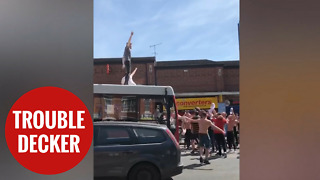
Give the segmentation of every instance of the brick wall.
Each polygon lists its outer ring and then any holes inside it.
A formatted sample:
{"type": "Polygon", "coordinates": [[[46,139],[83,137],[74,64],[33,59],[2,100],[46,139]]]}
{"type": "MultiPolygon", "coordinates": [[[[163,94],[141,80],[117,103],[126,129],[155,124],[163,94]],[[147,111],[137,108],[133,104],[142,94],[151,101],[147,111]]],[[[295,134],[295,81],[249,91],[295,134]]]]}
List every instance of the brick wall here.
{"type": "Polygon", "coordinates": [[[157,83],[159,85],[169,85],[173,87],[176,92],[212,92],[223,91],[224,84],[223,77],[218,74],[219,68],[223,75],[223,67],[190,67],[188,68],[162,69],[156,69],[157,83]]]}
{"type": "Polygon", "coordinates": [[[239,68],[224,68],[224,91],[239,91],[239,68]]]}
{"type": "MultiPolygon", "coordinates": [[[[107,64],[100,64],[94,66],[94,83],[97,84],[120,84],[122,78],[125,74],[125,70],[123,69],[122,68],[122,64],[109,64],[109,74],[107,74],[106,68],[107,64]]],[[[137,84],[147,84],[147,77],[146,64],[136,63],[137,64],[132,63],[131,67],[133,72],[133,70],[137,67],[138,68],[136,73],[133,77],[133,81],[137,84]]],[[[154,76],[152,78],[153,81],[154,77],[154,76]]]]}
{"type": "MultiPolygon", "coordinates": [[[[154,85],[157,80],[157,85],[168,85],[173,87],[176,93],[193,92],[210,92],[233,91],[239,91],[239,67],[207,66],[209,67],[194,67],[192,66],[183,68],[181,67],[172,67],[168,68],[160,67],[162,68],[154,67],[154,62],[141,62],[137,61],[136,63],[132,62],[132,72],[136,66],[138,69],[136,73],[133,78],[134,82],[138,84],[147,85],[154,85]]],[[[125,73],[125,71],[122,67],[121,60],[109,63],[110,72],[107,75],[106,68],[107,63],[98,63],[94,65],[94,83],[99,84],[120,84],[121,80],[125,73]]]]}

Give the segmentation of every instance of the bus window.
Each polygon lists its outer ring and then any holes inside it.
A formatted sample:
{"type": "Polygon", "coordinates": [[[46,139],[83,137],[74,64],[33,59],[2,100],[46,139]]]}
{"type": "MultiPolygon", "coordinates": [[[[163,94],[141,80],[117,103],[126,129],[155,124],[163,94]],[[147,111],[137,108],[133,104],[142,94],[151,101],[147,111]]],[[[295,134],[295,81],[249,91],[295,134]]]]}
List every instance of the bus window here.
{"type": "Polygon", "coordinates": [[[175,106],[173,97],[169,97],[168,102],[168,107],[169,111],[168,113],[167,111],[169,119],[168,117],[169,122],[167,122],[167,125],[173,134],[175,134],[177,121],[176,107],[175,106]]]}
{"type": "Polygon", "coordinates": [[[102,118],[102,112],[103,114],[102,109],[103,105],[102,104],[101,97],[99,97],[95,96],[94,99],[94,112],[93,116],[94,120],[101,120],[102,118]]]}
{"type": "Polygon", "coordinates": [[[115,121],[119,120],[130,121],[136,121],[138,120],[137,113],[137,98],[134,96],[127,96],[116,95],[112,96],[95,96],[94,99],[94,119],[95,121],[100,120],[110,120],[115,121]]]}
{"type": "Polygon", "coordinates": [[[139,108],[140,120],[145,121],[149,121],[154,123],[158,123],[163,122],[163,107],[164,105],[163,98],[159,97],[141,97],[140,99],[139,108]]]}
{"type": "Polygon", "coordinates": [[[164,107],[162,103],[158,103],[157,105],[156,103],[156,107],[154,115],[156,120],[159,124],[165,124],[165,120],[164,107]]]}
{"type": "Polygon", "coordinates": [[[137,100],[136,96],[122,96],[121,103],[122,101],[122,108],[121,115],[120,119],[122,120],[131,121],[136,121],[138,120],[137,113],[137,100]]]}

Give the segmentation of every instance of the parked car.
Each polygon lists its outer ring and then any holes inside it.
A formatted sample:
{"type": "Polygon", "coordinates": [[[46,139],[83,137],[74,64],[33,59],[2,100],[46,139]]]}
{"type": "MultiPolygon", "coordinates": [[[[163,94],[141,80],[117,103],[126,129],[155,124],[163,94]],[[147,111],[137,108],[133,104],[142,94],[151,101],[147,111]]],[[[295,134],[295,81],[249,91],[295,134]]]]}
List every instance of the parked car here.
{"type": "Polygon", "coordinates": [[[157,180],[169,178],[182,173],[183,165],[181,162],[181,151],[178,143],[169,129],[164,125],[148,123],[104,121],[106,122],[94,122],[94,177],[125,177],[129,180],[157,180]]]}

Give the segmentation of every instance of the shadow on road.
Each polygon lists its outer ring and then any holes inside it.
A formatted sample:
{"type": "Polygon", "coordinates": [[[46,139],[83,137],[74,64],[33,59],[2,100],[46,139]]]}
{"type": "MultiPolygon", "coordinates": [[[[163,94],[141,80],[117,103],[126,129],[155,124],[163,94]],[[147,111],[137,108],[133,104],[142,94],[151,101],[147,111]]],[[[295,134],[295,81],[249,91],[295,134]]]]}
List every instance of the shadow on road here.
{"type": "MultiPolygon", "coordinates": [[[[217,155],[213,155],[213,156],[208,157],[208,160],[214,160],[220,158],[224,158],[217,155]]],[[[195,158],[190,158],[190,160],[199,160],[199,157],[195,158]]],[[[198,154],[198,156],[199,156],[199,155],[198,154]]]]}
{"type": "Polygon", "coordinates": [[[192,154],[190,153],[184,153],[186,154],[181,154],[181,156],[199,156],[199,154],[197,153],[192,154]]]}
{"type": "Polygon", "coordinates": [[[204,168],[208,165],[203,165],[199,163],[200,164],[191,164],[187,166],[184,166],[184,169],[195,170],[214,170],[211,168],[204,168]],[[203,168],[200,168],[201,167],[203,168]]]}

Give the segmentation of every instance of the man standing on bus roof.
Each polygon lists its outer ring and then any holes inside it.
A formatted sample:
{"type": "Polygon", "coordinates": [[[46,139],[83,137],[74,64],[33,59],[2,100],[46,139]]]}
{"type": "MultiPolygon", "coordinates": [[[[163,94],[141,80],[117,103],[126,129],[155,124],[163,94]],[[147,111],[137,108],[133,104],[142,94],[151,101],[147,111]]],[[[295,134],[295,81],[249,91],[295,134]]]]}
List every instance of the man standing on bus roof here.
{"type": "Polygon", "coordinates": [[[131,71],[131,53],[132,45],[131,41],[133,34],[133,32],[131,32],[131,34],[127,43],[126,44],[122,60],[122,69],[125,69],[125,81],[124,85],[128,85],[129,78],[131,71]]]}

